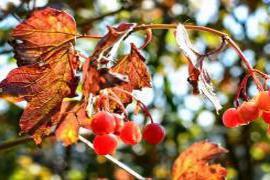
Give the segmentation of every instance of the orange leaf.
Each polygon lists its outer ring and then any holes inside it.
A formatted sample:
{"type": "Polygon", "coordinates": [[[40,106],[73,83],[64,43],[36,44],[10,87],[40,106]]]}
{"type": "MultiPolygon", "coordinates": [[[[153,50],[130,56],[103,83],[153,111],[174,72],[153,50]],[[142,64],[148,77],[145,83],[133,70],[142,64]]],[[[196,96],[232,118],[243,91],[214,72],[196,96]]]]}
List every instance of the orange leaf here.
{"type": "MultiPolygon", "coordinates": [[[[115,72],[123,74],[128,76],[129,80],[129,82],[120,86],[117,86],[117,88],[120,88],[125,90],[129,92],[131,92],[136,89],[139,90],[145,87],[151,87],[151,77],[148,71],[147,67],[144,62],[145,61],[144,57],[140,54],[138,49],[137,48],[134,44],[131,44],[131,51],[129,55],[128,56],[124,56],[112,69],[113,72],[115,72]]],[[[123,104],[127,104],[131,102],[132,98],[128,95],[124,93],[119,91],[115,88],[112,88],[112,90],[120,99],[123,104]]],[[[112,107],[116,104],[112,103],[111,106],[112,107]]]]}
{"type": "Polygon", "coordinates": [[[79,133],[79,125],[76,117],[74,113],[68,113],[65,117],[64,119],[56,130],[56,139],[63,142],[64,145],[67,146],[77,142],[79,133]]]}
{"type": "Polygon", "coordinates": [[[203,141],[195,143],[183,152],[179,156],[174,163],[172,172],[172,176],[173,180],[187,180],[191,179],[198,180],[221,180],[225,178],[227,174],[227,172],[225,168],[218,164],[209,164],[208,161],[215,157],[227,152],[227,150],[215,144],[206,141],[203,141]]]}
{"type": "Polygon", "coordinates": [[[94,95],[98,94],[100,90],[107,88],[116,86],[117,85],[122,84],[127,82],[127,77],[120,74],[114,73],[109,72],[109,70],[105,68],[104,68],[97,70],[97,69],[94,65],[90,65],[90,58],[84,65],[84,74],[83,89],[83,93],[87,98],[89,94],[89,93],[93,93],[94,95]]]}
{"type": "Polygon", "coordinates": [[[49,53],[57,47],[70,42],[74,41],[76,33],[76,23],[72,16],[63,11],[58,10],[54,9],[48,7],[44,9],[35,11],[31,14],[29,18],[20,24],[12,31],[11,35],[15,40],[10,44],[14,47],[15,53],[15,57],[19,66],[31,64],[38,62],[44,62],[49,60],[49,56],[54,55],[49,53]]]}

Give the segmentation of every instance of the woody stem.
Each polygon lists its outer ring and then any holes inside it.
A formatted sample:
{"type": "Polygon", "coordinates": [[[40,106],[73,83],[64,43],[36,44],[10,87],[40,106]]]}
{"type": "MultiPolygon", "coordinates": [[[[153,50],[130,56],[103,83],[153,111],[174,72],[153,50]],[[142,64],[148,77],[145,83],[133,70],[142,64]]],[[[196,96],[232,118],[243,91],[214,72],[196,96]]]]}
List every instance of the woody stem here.
{"type": "MultiPolygon", "coordinates": [[[[213,29],[208,27],[192,25],[184,25],[186,29],[199,31],[208,32],[225,39],[229,46],[233,48],[245,65],[249,73],[253,79],[258,89],[259,90],[263,90],[263,87],[261,83],[257,78],[254,72],[254,70],[252,66],[250,64],[240,48],[239,47],[226,33],[213,29]]],[[[136,27],[135,27],[134,31],[136,31],[148,29],[175,29],[177,28],[177,24],[151,24],[147,25],[140,25],[136,27]]]]}

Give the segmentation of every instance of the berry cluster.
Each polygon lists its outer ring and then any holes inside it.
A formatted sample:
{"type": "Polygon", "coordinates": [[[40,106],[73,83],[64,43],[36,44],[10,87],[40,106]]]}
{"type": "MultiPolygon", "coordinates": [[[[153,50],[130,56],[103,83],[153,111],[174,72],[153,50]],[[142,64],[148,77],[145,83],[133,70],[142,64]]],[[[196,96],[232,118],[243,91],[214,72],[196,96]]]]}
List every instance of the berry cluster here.
{"type": "MultiPolygon", "coordinates": [[[[261,91],[256,97],[249,101],[246,101],[241,104],[238,108],[230,108],[225,111],[222,118],[223,122],[224,125],[229,128],[233,128],[238,126],[247,124],[255,120],[260,117],[262,117],[267,124],[270,125],[270,91],[261,91]]],[[[270,132],[270,127],[268,127],[268,132],[270,132]]]]}
{"type": "Polygon", "coordinates": [[[156,144],[161,143],[165,136],[165,131],[163,127],[156,123],[152,123],[145,126],[142,134],[138,125],[132,121],[127,121],[125,122],[111,113],[104,111],[100,111],[93,116],[91,123],[89,127],[95,135],[93,142],[94,149],[97,155],[101,155],[112,154],[118,146],[118,137],[126,144],[130,145],[134,145],[140,142],[142,138],[147,142],[151,144],[156,144]]]}

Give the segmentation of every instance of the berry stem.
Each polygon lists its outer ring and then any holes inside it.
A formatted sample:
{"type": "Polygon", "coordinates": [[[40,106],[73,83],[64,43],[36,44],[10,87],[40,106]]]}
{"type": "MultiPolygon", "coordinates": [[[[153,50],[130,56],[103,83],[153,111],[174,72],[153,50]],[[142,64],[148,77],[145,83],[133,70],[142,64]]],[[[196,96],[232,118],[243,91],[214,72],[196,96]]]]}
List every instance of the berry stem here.
{"type": "MultiPolygon", "coordinates": [[[[147,106],[142,102],[135,97],[134,95],[127,91],[123,89],[116,87],[115,86],[115,90],[119,91],[128,95],[134,100],[137,102],[140,108],[145,115],[145,116],[150,118],[151,123],[154,123],[153,119],[149,111],[148,110],[147,106]]],[[[114,94],[113,91],[112,93],[114,94]]]]}
{"type": "Polygon", "coordinates": [[[128,116],[128,114],[123,104],[118,100],[114,97],[110,96],[107,95],[108,98],[113,101],[117,103],[120,107],[124,114],[125,118],[129,117],[128,116]]]}
{"type": "MultiPolygon", "coordinates": [[[[117,165],[121,168],[123,169],[132,175],[136,178],[140,180],[144,180],[147,178],[145,178],[136,172],[126,165],[115,158],[113,156],[109,155],[107,155],[103,156],[117,165]]],[[[92,149],[93,149],[93,144],[85,138],[83,136],[79,135],[79,140],[85,144],[92,149]]]]}

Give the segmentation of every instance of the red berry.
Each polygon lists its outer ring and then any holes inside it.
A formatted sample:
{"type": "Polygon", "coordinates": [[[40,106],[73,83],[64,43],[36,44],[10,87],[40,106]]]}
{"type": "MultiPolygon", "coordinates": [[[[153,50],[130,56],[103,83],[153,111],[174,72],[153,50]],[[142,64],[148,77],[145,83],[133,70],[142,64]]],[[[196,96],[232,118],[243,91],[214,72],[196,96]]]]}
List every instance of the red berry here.
{"type": "Polygon", "coordinates": [[[270,124],[270,111],[265,111],[262,113],[262,117],[265,122],[265,123],[270,124]]]}
{"type": "Polygon", "coordinates": [[[114,134],[119,135],[124,125],[124,122],[119,118],[115,116],[114,117],[115,123],[115,127],[114,134]]]}
{"type": "Polygon", "coordinates": [[[269,111],[270,109],[270,95],[269,91],[263,91],[259,93],[259,96],[258,94],[256,101],[257,99],[257,105],[259,109],[265,111],[269,111]]]}
{"type": "Polygon", "coordinates": [[[146,125],[143,130],[143,139],[150,144],[158,144],[162,142],[165,136],[165,129],[159,124],[155,123],[151,123],[151,124],[146,125]]]}
{"type": "Polygon", "coordinates": [[[240,117],[237,110],[235,109],[237,108],[230,108],[228,109],[224,112],[224,113],[222,118],[223,122],[224,125],[229,128],[233,128],[238,126],[240,121],[241,121],[240,117]]]}
{"type": "Polygon", "coordinates": [[[124,127],[123,127],[121,132],[120,135],[121,140],[126,144],[132,145],[136,144],[140,142],[142,137],[141,132],[139,126],[135,123],[131,121],[124,123],[124,127]]]}
{"type": "Polygon", "coordinates": [[[99,111],[101,112],[96,113],[93,118],[91,123],[91,127],[94,134],[99,135],[113,133],[115,128],[115,121],[113,116],[109,113],[104,111],[99,111]]]}
{"type": "Polygon", "coordinates": [[[245,124],[250,122],[258,118],[259,116],[259,112],[260,112],[258,108],[258,107],[255,102],[251,101],[246,102],[242,103],[240,107],[239,106],[238,111],[242,121],[240,121],[241,124],[245,124]]]}
{"type": "Polygon", "coordinates": [[[94,150],[98,155],[103,155],[112,154],[114,152],[118,145],[116,136],[111,134],[106,134],[102,135],[98,135],[94,138],[93,142],[94,150]]]}

